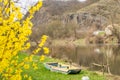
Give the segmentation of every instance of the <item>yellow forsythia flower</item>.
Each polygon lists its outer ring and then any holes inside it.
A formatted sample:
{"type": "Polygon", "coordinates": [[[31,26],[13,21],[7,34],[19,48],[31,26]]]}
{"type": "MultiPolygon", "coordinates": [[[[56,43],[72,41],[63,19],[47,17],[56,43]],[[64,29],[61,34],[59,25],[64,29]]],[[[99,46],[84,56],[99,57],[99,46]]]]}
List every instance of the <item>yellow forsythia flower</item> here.
{"type": "Polygon", "coordinates": [[[24,69],[29,69],[29,64],[25,64],[24,67],[24,69]]]}
{"type": "Polygon", "coordinates": [[[33,59],[33,55],[32,54],[29,58],[30,63],[33,59]]]}
{"type": "Polygon", "coordinates": [[[34,52],[34,54],[38,53],[41,49],[42,48],[37,48],[34,52]]]}
{"type": "MultiPolygon", "coordinates": [[[[29,37],[32,32],[32,28],[33,24],[32,24],[31,20],[35,11],[39,10],[39,9],[42,5],[42,1],[38,2],[39,3],[34,6],[31,7],[29,11],[31,11],[26,19],[23,19],[23,15],[20,10],[20,7],[15,6],[14,0],[0,0],[0,4],[2,4],[2,6],[0,6],[0,80],[22,80],[22,75],[21,75],[23,67],[24,69],[28,69],[31,67],[27,63],[31,62],[33,57],[32,55],[25,58],[20,62],[19,59],[18,55],[17,57],[19,51],[23,51],[29,48],[30,48],[30,43],[26,43],[29,42],[29,37]],[[9,5],[10,3],[10,7],[9,5]]],[[[42,48],[46,40],[45,36],[44,38],[41,39],[41,42],[42,46],[41,46],[42,48]]],[[[38,68],[36,64],[34,64],[34,69],[36,69],[38,68]]],[[[36,48],[36,52],[40,51],[39,47],[37,50],[36,48]]],[[[41,59],[42,61],[44,57],[42,55],[41,59]]],[[[27,75],[25,75],[23,76],[28,78],[27,75]]],[[[32,80],[30,76],[29,79],[30,80],[32,80]]]]}
{"type": "Polygon", "coordinates": [[[32,80],[31,75],[28,79],[28,80],[32,80]]]}
{"type": "Polygon", "coordinates": [[[45,47],[44,47],[43,48],[45,54],[49,54],[49,48],[45,47]]]}
{"type": "Polygon", "coordinates": [[[32,65],[34,69],[34,70],[38,69],[37,64],[33,63],[33,65],[32,65]]]}
{"type": "Polygon", "coordinates": [[[40,61],[43,61],[45,58],[45,56],[43,55],[40,56],[40,61]]]}
{"type": "Polygon", "coordinates": [[[26,74],[25,73],[24,78],[27,78],[29,76],[26,74]]]}

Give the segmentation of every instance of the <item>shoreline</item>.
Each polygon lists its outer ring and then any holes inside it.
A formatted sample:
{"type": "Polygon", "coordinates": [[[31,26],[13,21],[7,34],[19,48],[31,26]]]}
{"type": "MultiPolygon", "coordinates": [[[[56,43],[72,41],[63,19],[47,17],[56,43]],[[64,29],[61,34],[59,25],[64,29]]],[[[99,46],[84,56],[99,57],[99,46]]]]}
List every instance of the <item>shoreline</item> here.
{"type": "Polygon", "coordinates": [[[77,46],[82,46],[95,45],[120,45],[119,43],[87,43],[86,39],[84,38],[82,39],[71,40],[69,39],[57,39],[51,40],[51,45],[56,46],[64,46],[68,45],[77,46]]]}
{"type": "MultiPolygon", "coordinates": [[[[81,69],[84,71],[89,71],[104,77],[107,79],[105,80],[120,80],[120,76],[118,75],[111,74],[104,72],[104,74],[103,76],[103,72],[99,71],[94,70],[96,71],[89,70],[89,67],[81,66],[81,69]]],[[[64,61],[61,59],[54,58],[50,57],[47,57],[54,60],[60,62],[68,64],[70,63],[64,61]]],[[[73,62],[74,65],[79,66],[78,64],[74,63],[73,62]]]]}

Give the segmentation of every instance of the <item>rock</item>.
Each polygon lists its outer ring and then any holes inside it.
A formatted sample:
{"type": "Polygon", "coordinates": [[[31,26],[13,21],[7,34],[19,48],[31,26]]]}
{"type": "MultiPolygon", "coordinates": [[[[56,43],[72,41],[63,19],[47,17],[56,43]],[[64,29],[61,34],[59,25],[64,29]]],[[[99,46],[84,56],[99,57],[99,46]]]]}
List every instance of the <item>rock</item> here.
{"type": "Polygon", "coordinates": [[[90,80],[88,76],[84,76],[83,75],[82,80],[90,80]]]}
{"type": "Polygon", "coordinates": [[[84,12],[80,13],[71,13],[67,14],[62,17],[64,23],[74,23],[78,25],[79,27],[87,29],[88,28],[90,28],[94,26],[98,29],[101,29],[101,26],[105,25],[107,20],[106,19],[105,17],[98,15],[94,15],[90,13],[84,12]]]}
{"type": "Polygon", "coordinates": [[[112,25],[108,25],[105,29],[105,32],[107,36],[113,35],[112,34],[113,26],[112,25]]]}

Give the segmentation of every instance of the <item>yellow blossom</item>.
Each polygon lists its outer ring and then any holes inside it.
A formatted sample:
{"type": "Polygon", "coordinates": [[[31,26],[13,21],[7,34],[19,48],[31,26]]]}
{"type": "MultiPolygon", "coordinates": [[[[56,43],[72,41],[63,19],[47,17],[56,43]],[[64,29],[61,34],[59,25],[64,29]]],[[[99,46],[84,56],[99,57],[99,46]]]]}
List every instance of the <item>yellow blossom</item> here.
{"type": "Polygon", "coordinates": [[[45,58],[45,56],[43,55],[40,56],[40,61],[43,61],[45,58]]]}
{"type": "Polygon", "coordinates": [[[30,63],[33,59],[33,55],[32,54],[29,58],[30,63]]]}
{"type": "Polygon", "coordinates": [[[24,78],[27,78],[29,76],[26,74],[25,73],[24,78]]]}
{"type": "Polygon", "coordinates": [[[34,54],[38,53],[41,49],[42,48],[37,48],[34,52],[34,54]]]}
{"type": "MultiPolygon", "coordinates": [[[[31,10],[28,11],[32,11],[28,16],[26,19],[21,19],[23,18],[23,14],[21,12],[19,7],[15,6],[15,5],[13,1],[14,0],[0,0],[0,4],[1,2],[2,6],[0,6],[0,38],[0,66],[1,80],[22,80],[22,78],[23,76],[21,75],[23,67],[25,69],[29,69],[30,66],[29,61],[30,63],[33,59],[33,55],[29,56],[25,58],[21,61],[17,61],[19,60],[18,53],[19,52],[27,49],[30,48],[29,37],[32,32],[32,30],[31,30],[33,25],[31,21],[32,18],[34,13],[42,6],[42,2],[41,1],[36,5],[29,9],[31,10]],[[9,2],[10,1],[10,6],[8,6],[9,2]]],[[[43,37],[41,40],[42,48],[45,43],[46,39],[46,37],[43,37]]],[[[34,69],[36,69],[38,68],[36,64],[33,64],[34,69]]],[[[36,53],[40,51],[41,48],[39,48],[34,50],[36,50],[36,53]]],[[[43,57],[41,57],[41,60],[43,60],[43,57]]],[[[29,77],[29,80],[31,80],[31,77],[29,77]]],[[[23,75],[26,77],[27,77],[27,75],[23,75]]]]}
{"type": "Polygon", "coordinates": [[[29,69],[29,64],[25,64],[24,67],[24,69],[29,69]]]}
{"type": "Polygon", "coordinates": [[[20,69],[19,69],[14,72],[18,74],[22,72],[22,70],[20,69]]]}
{"type": "Polygon", "coordinates": [[[6,71],[6,72],[11,73],[13,72],[13,68],[8,68],[6,71]]]}
{"type": "Polygon", "coordinates": [[[19,20],[22,19],[23,16],[20,12],[17,16],[17,17],[19,20]]]}
{"type": "Polygon", "coordinates": [[[33,63],[32,65],[34,69],[34,70],[38,69],[37,64],[33,63]]]}
{"type": "Polygon", "coordinates": [[[32,80],[31,75],[28,79],[28,80],[32,80]]]}
{"type": "Polygon", "coordinates": [[[45,54],[49,54],[49,48],[45,47],[44,47],[43,48],[45,54]]]}

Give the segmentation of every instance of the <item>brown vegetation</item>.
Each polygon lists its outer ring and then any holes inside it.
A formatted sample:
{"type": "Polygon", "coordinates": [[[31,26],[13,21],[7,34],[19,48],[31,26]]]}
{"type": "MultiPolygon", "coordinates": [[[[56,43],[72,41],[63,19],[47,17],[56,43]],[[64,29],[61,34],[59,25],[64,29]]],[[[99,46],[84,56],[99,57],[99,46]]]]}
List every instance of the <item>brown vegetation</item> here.
{"type": "MultiPolygon", "coordinates": [[[[60,1],[51,0],[47,0],[45,1],[44,2],[43,7],[40,11],[35,14],[35,18],[32,20],[34,24],[33,33],[33,34],[31,37],[31,39],[36,41],[38,40],[37,38],[43,34],[47,34],[51,39],[64,39],[69,38],[73,40],[81,38],[85,38],[89,36],[90,37],[92,36],[92,32],[96,30],[101,30],[105,29],[106,26],[110,24],[119,24],[120,20],[120,8],[119,4],[120,4],[119,0],[87,0],[87,2],[83,3],[81,3],[75,0],[73,1],[64,2],[60,1]],[[39,25],[40,24],[42,25],[39,25]]],[[[98,36],[93,38],[93,40],[96,42],[110,42],[108,41],[114,38],[112,37],[108,37],[108,35],[106,39],[106,36],[102,37],[100,36],[98,36]]],[[[119,31],[118,31],[117,32],[118,33],[114,33],[115,37],[120,38],[119,31]]],[[[113,32],[115,32],[117,31],[115,30],[119,30],[116,26],[113,32]]],[[[90,38],[91,42],[93,41],[90,38]]],[[[89,39],[88,37],[87,39],[89,39]]]]}

